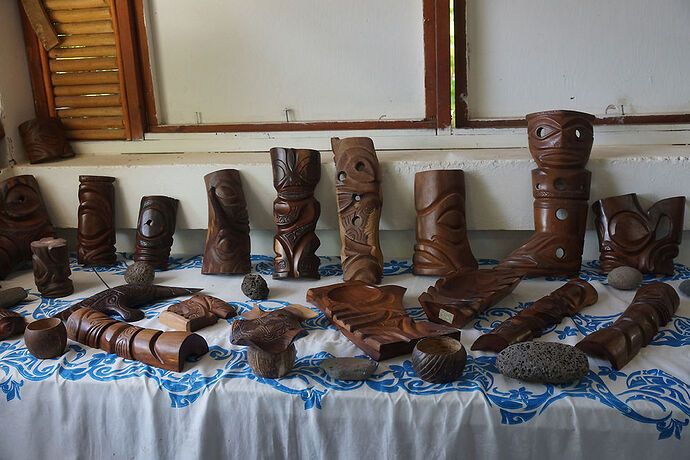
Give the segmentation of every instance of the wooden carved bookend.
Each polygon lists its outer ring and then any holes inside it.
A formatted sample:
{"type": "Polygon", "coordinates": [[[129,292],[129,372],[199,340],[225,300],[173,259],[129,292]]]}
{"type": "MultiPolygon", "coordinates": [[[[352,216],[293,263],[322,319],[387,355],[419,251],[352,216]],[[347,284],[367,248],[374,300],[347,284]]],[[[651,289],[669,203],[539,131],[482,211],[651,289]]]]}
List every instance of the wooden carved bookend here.
{"type": "Polygon", "coordinates": [[[336,171],[336,188],[340,233],[342,243],[341,256],[344,281],[357,280],[374,284],[381,282],[383,267],[383,258],[379,241],[379,222],[382,208],[381,173],[373,142],[370,138],[332,138],[331,142],[333,151],[336,171]]]}
{"type": "Polygon", "coordinates": [[[164,324],[174,329],[193,332],[216,323],[219,317],[224,319],[236,316],[236,312],[234,307],[215,297],[204,295],[195,295],[189,299],[172,305],[165,311],[161,312],[159,316],[159,321],[164,324]]]}
{"type": "Polygon", "coordinates": [[[69,264],[69,252],[66,240],[59,238],[46,237],[31,243],[34,277],[37,288],[44,298],[58,298],[68,296],[74,292],[73,284],[70,278],[71,272],[69,264]]]}
{"type": "Polygon", "coordinates": [[[141,201],[137,229],[134,260],[145,262],[156,269],[167,270],[170,252],[173,241],[173,235],[175,230],[177,209],[179,200],[165,196],[144,196],[141,201]]]}
{"type": "Polygon", "coordinates": [[[151,302],[195,293],[201,290],[200,288],[189,288],[154,285],[139,285],[127,284],[108,289],[100,292],[55,315],[65,322],[73,312],[83,307],[87,307],[109,315],[119,315],[124,321],[138,321],[144,318],[144,313],[134,308],[151,302]]]}
{"type": "Polygon", "coordinates": [[[138,327],[117,320],[90,308],[80,308],[71,315],[66,324],[68,338],[93,348],[98,348],[112,354],[163,369],[178,372],[183,370],[185,360],[190,356],[198,356],[208,352],[208,346],[204,338],[194,333],[178,331],[163,331],[138,327]]]}
{"type": "Polygon", "coordinates": [[[461,332],[457,329],[424,321],[415,322],[406,313],[402,304],[403,295],[406,289],[400,286],[389,285],[380,287],[360,281],[352,281],[318,288],[312,288],[307,291],[307,301],[318,307],[333,324],[350,340],[372,358],[377,361],[404,354],[411,353],[418,340],[427,337],[447,336],[459,339],[461,332]]]}
{"type": "Polygon", "coordinates": [[[529,145],[530,151],[539,168],[532,170],[534,205],[535,234],[523,245],[501,262],[500,266],[512,269],[525,275],[577,275],[580,270],[586,225],[591,174],[585,167],[590,155],[593,139],[592,123],[596,117],[585,113],[561,110],[527,114],[529,145]]]}
{"type": "Polygon", "coordinates": [[[414,185],[417,216],[416,225],[416,241],[413,260],[413,274],[421,275],[447,276],[459,270],[476,270],[478,265],[469,245],[465,217],[465,185],[463,170],[431,170],[417,173],[414,185]]]}
{"type": "Polygon", "coordinates": [[[236,345],[244,345],[259,349],[267,353],[278,354],[288,350],[294,341],[308,334],[301,326],[301,318],[284,309],[278,309],[267,313],[254,319],[246,320],[235,320],[232,324],[232,333],[231,344],[236,345]]]}
{"type": "Polygon", "coordinates": [[[60,122],[57,118],[38,118],[23,123],[19,126],[19,130],[25,150],[28,156],[30,163],[35,164],[73,157],[74,153],[66,138],[64,130],[60,122]]]}
{"type": "Polygon", "coordinates": [[[23,175],[10,178],[0,183],[0,279],[4,279],[19,263],[30,261],[32,256],[30,244],[34,241],[47,236],[55,236],[55,234],[42,199],[38,184],[33,176],[27,175],[23,175]]]}
{"type": "Polygon", "coordinates": [[[496,268],[490,270],[483,269],[474,271],[458,272],[453,275],[439,280],[418,298],[428,318],[432,321],[442,324],[446,323],[458,328],[462,328],[472,319],[507,296],[521,281],[522,275],[511,270],[496,268]]]}
{"type": "Polygon", "coordinates": [[[560,323],[564,317],[576,315],[582,308],[595,304],[598,299],[597,291],[593,286],[584,280],[579,278],[571,280],[550,294],[536,301],[516,315],[504,321],[490,332],[479,337],[472,346],[471,350],[487,350],[498,352],[515,343],[529,341],[541,336],[544,328],[560,323]]]}
{"type": "Polygon", "coordinates": [[[653,204],[646,212],[640,204],[635,193],[601,199],[592,205],[599,242],[601,269],[605,274],[620,266],[628,266],[636,268],[644,273],[673,275],[674,270],[673,260],[679,253],[679,247],[682,237],[686,197],[681,196],[664,199],[653,204]]]}
{"type": "Polygon", "coordinates": [[[244,195],[239,171],[232,169],[226,169],[213,172],[205,176],[208,205],[208,230],[201,274],[244,274],[251,272],[249,224],[246,201],[244,195]]]}
{"type": "Polygon", "coordinates": [[[21,314],[4,308],[0,308],[0,341],[23,333],[26,325],[24,318],[21,314]]]}
{"type": "Polygon", "coordinates": [[[80,183],[79,187],[78,230],[78,249],[77,254],[79,263],[85,265],[114,265],[117,261],[115,242],[114,187],[115,177],[81,175],[79,179],[80,183]]]}
{"type": "Polygon", "coordinates": [[[315,150],[280,148],[272,148],[270,152],[273,171],[273,183],[278,195],[273,206],[274,216],[277,232],[274,238],[274,246],[275,254],[273,279],[292,278],[306,278],[319,279],[319,259],[314,253],[321,244],[315,233],[316,224],[320,215],[320,205],[314,196],[314,190],[320,179],[321,171],[320,153],[315,150]]]}
{"type": "Polygon", "coordinates": [[[622,314],[612,325],[596,331],[587,336],[576,345],[580,349],[587,354],[608,359],[615,369],[619,370],[634,358],[636,354],[654,338],[660,328],[667,324],[679,307],[680,301],[678,294],[672,286],[661,282],[655,282],[641,287],[637,292],[632,302],[622,314]]]}

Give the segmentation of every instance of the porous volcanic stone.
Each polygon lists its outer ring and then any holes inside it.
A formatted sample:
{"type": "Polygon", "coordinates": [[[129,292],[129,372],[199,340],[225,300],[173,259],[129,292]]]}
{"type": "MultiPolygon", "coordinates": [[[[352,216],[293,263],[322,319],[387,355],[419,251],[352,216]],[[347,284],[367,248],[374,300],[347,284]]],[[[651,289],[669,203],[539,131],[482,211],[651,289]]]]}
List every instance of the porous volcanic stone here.
{"type": "Polygon", "coordinates": [[[607,280],[610,286],[620,290],[634,290],[641,285],[643,278],[642,272],[632,267],[622,266],[614,269],[608,274],[607,280]]]}
{"type": "Polygon", "coordinates": [[[350,357],[348,358],[333,358],[325,359],[320,363],[320,367],[333,379],[338,380],[347,380],[354,381],[365,380],[369,378],[377,368],[377,363],[371,359],[350,357]]]}
{"type": "Polygon", "coordinates": [[[144,262],[135,262],[126,269],[124,275],[125,282],[128,284],[137,285],[149,285],[153,283],[155,276],[155,271],[152,266],[144,262]]]}
{"type": "Polygon", "coordinates": [[[241,287],[242,292],[251,299],[256,300],[262,300],[267,298],[269,293],[269,289],[265,280],[258,274],[247,274],[244,278],[241,287]]]}
{"type": "Polygon", "coordinates": [[[20,287],[14,287],[6,289],[0,291],[0,308],[8,308],[13,306],[25,299],[27,295],[26,291],[20,287]]]}
{"type": "Polygon", "coordinates": [[[557,384],[576,381],[588,374],[589,370],[589,364],[586,355],[577,348],[567,344],[548,342],[524,342],[509,346],[499,353],[496,362],[497,369],[505,376],[529,382],[533,382],[557,384]]]}
{"type": "Polygon", "coordinates": [[[686,296],[690,297],[690,279],[682,282],[679,286],[679,288],[680,292],[686,296]]]}

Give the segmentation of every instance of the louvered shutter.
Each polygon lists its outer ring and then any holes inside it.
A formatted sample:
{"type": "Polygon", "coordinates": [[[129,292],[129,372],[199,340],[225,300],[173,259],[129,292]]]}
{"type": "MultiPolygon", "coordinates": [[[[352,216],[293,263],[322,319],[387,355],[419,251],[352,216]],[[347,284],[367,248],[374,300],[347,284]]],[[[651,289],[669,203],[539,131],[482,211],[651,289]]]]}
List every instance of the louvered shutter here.
{"type": "MultiPolygon", "coordinates": [[[[36,36],[26,32],[27,48],[30,59],[37,54],[40,59],[40,66],[32,65],[32,71],[40,70],[46,102],[44,109],[48,115],[59,117],[66,130],[68,138],[78,140],[126,139],[138,138],[137,128],[132,126],[126,91],[137,91],[137,88],[126,88],[123,67],[121,32],[118,28],[116,7],[127,8],[128,2],[120,0],[123,4],[113,5],[112,0],[41,0],[60,40],[59,45],[47,52],[36,39],[30,44],[28,38],[36,36]]],[[[36,94],[36,76],[31,76],[36,94]]],[[[131,56],[131,40],[127,45],[131,56]]],[[[140,110],[138,105],[133,109],[140,110]]]]}

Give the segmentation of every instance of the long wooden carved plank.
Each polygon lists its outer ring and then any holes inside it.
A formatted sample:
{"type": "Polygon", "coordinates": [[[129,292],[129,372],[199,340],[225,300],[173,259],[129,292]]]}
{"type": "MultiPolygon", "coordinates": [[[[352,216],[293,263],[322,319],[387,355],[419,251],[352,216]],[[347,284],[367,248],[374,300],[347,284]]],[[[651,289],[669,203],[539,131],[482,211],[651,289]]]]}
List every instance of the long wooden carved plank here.
{"type": "Polygon", "coordinates": [[[637,353],[653,339],[658,332],[659,328],[667,324],[678,308],[680,303],[679,296],[673,287],[665,283],[657,282],[642,286],[637,292],[632,302],[619,318],[611,325],[592,333],[579,342],[576,346],[586,353],[591,355],[603,357],[611,362],[615,369],[620,369],[633,359],[637,353]]]}
{"type": "Polygon", "coordinates": [[[571,280],[548,295],[536,301],[516,315],[504,321],[490,332],[482,335],[472,345],[471,350],[488,350],[499,352],[510,345],[520,342],[528,341],[541,336],[543,329],[551,325],[558,324],[566,316],[571,316],[579,312],[582,308],[594,304],[598,299],[598,294],[594,287],[584,280],[579,278],[571,280]]]}
{"type": "Polygon", "coordinates": [[[447,336],[459,339],[461,333],[457,329],[424,321],[414,322],[406,313],[402,304],[403,295],[406,289],[399,286],[389,285],[380,287],[360,281],[352,281],[323,287],[308,289],[307,294],[307,301],[317,306],[336,327],[350,340],[368,355],[377,361],[412,352],[417,340],[427,337],[447,336]]]}

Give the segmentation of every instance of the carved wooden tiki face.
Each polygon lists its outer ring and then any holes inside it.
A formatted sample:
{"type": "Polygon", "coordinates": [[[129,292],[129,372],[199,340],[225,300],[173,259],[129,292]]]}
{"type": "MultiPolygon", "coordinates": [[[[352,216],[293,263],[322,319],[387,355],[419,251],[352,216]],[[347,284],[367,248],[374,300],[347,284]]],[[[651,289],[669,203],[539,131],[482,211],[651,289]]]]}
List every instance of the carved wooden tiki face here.
{"type": "Polygon", "coordinates": [[[62,126],[57,118],[39,118],[22,123],[19,127],[19,129],[25,149],[28,155],[30,163],[40,163],[63,158],[73,157],[74,155],[70,145],[67,140],[62,126]]]}
{"type": "Polygon", "coordinates": [[[273,172],[273,182],[279,198],[288,201],[297,201],[313,196],[314,190],[320,179],[321,172],[320,153],[315,150],[282,148],[272,148],[271,153],[273,172]]]}
{"type": "Polygon", "coordinates": [[[583,168],[587,162],[590,154],[593,142],[593,132],[592,123],[596,117],[589,114],[575,111],[557,110],[553,111],[539,112],[527,115],[529,145],[530,151],[539,167],[566,168],[583,168]]]}
{"type": "Polygon", "coordinates": [[[78,253],[79,264],[112,264],[116,262],[115,247],[114,208],[114,189],[113,184],[116,178],[103,176],[80,176],[78,219],[78,238],[79,242],[78,253]]]}
{"type": "Polygon", "coordinates": [[[149,263],[156,268],[166,269],[171,246],[173,242],[173,236],[175,229],[178,200],[165,196],[144,196],[141,201],[139,218],[137,226],[137,236],[135,260],[149,263]]]}

